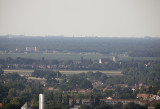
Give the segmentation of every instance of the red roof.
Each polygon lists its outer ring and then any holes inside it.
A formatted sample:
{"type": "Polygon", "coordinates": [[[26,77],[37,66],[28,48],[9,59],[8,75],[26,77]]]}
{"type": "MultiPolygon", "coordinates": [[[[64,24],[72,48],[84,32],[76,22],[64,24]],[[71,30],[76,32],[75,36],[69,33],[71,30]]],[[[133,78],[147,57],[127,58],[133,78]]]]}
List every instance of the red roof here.
{"type": "Polygon", "coordinates": [[[100,99],[100,101],[139,101],[136,99],[100,99]]]}
{"type": "Polygon", "coordinates": [[[0,103],[0,107],[2,107],[2,103],[0,103]]]}

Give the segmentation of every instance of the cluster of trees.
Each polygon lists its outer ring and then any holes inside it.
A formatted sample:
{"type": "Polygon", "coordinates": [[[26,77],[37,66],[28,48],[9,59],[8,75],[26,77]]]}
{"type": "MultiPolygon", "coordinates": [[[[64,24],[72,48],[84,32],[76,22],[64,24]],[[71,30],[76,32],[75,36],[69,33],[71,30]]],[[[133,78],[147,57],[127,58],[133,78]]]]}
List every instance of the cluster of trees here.
{"type": "Polygon", "coordinates": [[[15,59],[11,57],[7,57],[6,59],[0,59],[0,64],[4,65],[9,64],[25,64],[36,65],[40,65],[53,64],[58,65],[56,64],[62,63],[62,61],[56,60],[44,60],[44,57],[41,58],[43,59],[39,60],[29,58],[19,57],[15,58],[15,59]]]}
{"type": "Polygon", "coordinates": [[[44,78],[49,79],[57,78],[62,77],[62,75],[59,71],[55,71],[43,70],[34,70],[34,72],[32,72],[31,76],[34,77],[44,78]]]}
{"type": "Polygon", "coordinates": [[[1,80],[0,85],[0,102],[3,104],[2,109],[16,109],[21,108],[22,105],[27,101],[31,101],[34,108],[34,105],[38,105],[35,103],[38,103],[38,95],[39,93],[43,92],[42,89],[42,87],[38,82],[34,81],[34,82],[26,80],[24,77],[19,76],[19,74],[15,73],[11,73],[13,74],[6,74],[2,76],[1,75],[0,82],[1,80]],[[36,99],[37,101],[35,101],[35,97],[36,99]]]}
{"type": "Polygon", "coordinates": [[[116,70],[121,68],[122,67],[118,64],[120,63],[115,63],[111,61],[107,64],[99,64],[97,60],[92,61],[90,58],[89,60],[85,59],[81,60],[81,62],[79,63],[77,63],[72,60],[65,61],[53,60],[44,60],[44,58],[43,58],[40,60],[31,59],[27,58],[17,57],[19,58],[14,59],[10,57],[9,57],[5,59],[0,59],[0,63],[2,68],[6,69],[10,68],[11,69],[35,69],[39,68],[40,64],[41,65],[47,69],[48,64],[49,65],[52,67],[49,69],[60,69],[77,70],[116,70]],[[65,67],[60,67],[62,66],[67,66],[65,67]]]}
{"type": "Polygon", "coordinates": [[[109,60],[108,64],[99,64],[98,61],[94,60],[93,62],[90,58],[89,60],[85,59],[80,59],[82,60],[78,63],[72,60],[65,61],[53,60],[44,60],[43,58],[40,60],[29,59],[23,58],[17,57],[19,58],[13,59],[9,57],[6,59],[0,59],[1,68],[8,69],[6,68],[15,69],[40,69],[41,65],[43,69],[53,69],[58,70],[62,69],[69,70],[123,70],[135,68],[142,70],[144,69],[148,69],[152,70],[153,69],[155,70],[160,64],[160,62],[159,61],[141,60],[124,60],[116,62],[110,61],[109,60]],[[47,67],[48,66],[50,67],[47,67]]]}
{"type": "Polygon", "coordinates": [[[69,89],[74,89],[78,88],[85,89],[89,89],[90,88],[91,89],[92,88],[92,84],[91,81],[90,81],[85,78],[74,75],[75,76],[72,76],[68,82],[68,86],[72,87],[69,89]]]}
{"type": "Polygon", "coordinates": [[[107,75],[102,73],[102,72],[97,71],[97,72],[94,73],[90,71],[91,72],[87,72],[85,75],[86,77],[93,81],[96,81],[94,80],[99,81],[105,82],[107,79],[107,75]]]}

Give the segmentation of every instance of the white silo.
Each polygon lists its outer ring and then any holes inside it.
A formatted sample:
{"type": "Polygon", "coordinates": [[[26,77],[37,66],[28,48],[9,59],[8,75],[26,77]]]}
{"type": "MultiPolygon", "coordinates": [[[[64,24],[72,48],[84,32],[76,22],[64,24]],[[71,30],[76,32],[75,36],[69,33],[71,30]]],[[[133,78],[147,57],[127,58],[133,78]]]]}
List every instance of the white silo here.
{"type": "Polygon", "coordinates": [[[44,109],[44,94],[39,94],[39,109],[44,109]]]}

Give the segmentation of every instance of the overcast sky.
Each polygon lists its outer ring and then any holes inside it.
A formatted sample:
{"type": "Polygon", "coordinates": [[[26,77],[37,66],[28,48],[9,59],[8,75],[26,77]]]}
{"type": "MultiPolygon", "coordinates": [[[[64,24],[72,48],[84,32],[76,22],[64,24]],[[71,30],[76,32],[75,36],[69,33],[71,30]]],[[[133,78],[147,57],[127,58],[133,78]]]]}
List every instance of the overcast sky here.
{"type": "Polygon", "coordinates": [[[147,36],[160,37],[160,0],[0,0],[0,35],[13,34],[17,35],[21,34],[30,35],[39,35],[43,36],[50,35],[79,36],[92,36],[115,37],[142,37],[147,36]]]}

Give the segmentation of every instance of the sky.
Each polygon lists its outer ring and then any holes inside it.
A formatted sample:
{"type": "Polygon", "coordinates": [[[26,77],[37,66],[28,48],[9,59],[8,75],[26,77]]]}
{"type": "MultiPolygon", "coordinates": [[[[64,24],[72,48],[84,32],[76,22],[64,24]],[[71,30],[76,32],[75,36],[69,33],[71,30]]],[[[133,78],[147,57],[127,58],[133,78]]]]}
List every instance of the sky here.
{"type": "Polygon", "coordinates": [[[5,35],[9,34],[18,35],[41,36],[54,36],[58,35],[69,36],[88,36],[111,37],[143,37],[145,36],[160,37],[160,0],[0,0],[0,35],[5,35]]]}

